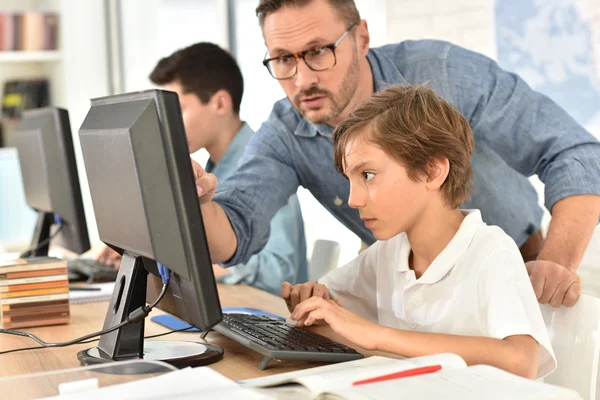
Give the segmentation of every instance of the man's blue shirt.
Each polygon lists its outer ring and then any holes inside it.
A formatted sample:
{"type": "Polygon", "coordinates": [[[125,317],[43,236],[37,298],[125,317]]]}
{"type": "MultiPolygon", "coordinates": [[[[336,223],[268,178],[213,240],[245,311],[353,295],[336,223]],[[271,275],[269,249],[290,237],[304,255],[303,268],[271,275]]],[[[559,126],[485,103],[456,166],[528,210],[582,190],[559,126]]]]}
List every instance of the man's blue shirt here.
{"type": "MultiPolygon", "coordinates": [[[[423,40],[406,42],[371,49],[367,57],[372,70],[375,89],[380,90],[390,84],[425,84],[456,107],[469,121],[475,137],[475,150],[471,161],[474,169],[474,192],[471,199],[462,207],[480,209],[485,223],[501,226],[520,247],[532,233],[539,230],[543,213],[538,204],[537,194],[527,177],[537,174],[545,184],[545,205],[549,210],[558,201],[566,197],[583,194],[600,194],[600,143],[549,98],[533,90],[518,76],[503,70],[492,59],[443,41],[423,40]]],[[[268,238],[270,218],[301,185],[312,192],[318,201],[348,228],[370,245],[375,239],[359,217],[358,211],[348,206],[349,182],[334,169],[333,156],[332,128],[327,125],[315,125],[305,121],[286,98],[276,103],[268,119],[249,142],[237,173],[219,184],[215,199],[225,210],[237,236],[238,246],[230,264],[241,262],[260,249],[268,238]]]]}

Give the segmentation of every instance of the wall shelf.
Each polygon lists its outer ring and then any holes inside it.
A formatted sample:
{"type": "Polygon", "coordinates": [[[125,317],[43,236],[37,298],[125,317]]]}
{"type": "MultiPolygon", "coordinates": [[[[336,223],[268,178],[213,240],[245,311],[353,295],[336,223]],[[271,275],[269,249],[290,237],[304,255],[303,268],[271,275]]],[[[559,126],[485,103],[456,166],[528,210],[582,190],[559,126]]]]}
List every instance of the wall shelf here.
{"type": "Polygon", "coordinates": [[[49,62],[60,61],[62,57],[61,52],[57,50],[52,51],[0,51],[0,63],[13,62],[11,63],[30,62],[49,62]]]}

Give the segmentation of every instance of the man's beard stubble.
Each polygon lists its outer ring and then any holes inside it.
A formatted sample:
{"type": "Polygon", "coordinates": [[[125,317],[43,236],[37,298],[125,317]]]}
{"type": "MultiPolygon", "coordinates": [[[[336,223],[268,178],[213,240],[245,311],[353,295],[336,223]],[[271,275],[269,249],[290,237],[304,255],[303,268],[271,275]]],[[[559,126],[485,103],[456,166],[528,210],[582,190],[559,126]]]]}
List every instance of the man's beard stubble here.
{"type": "Polygon", "coordinates": [[[294,106],[306,120],[313,124],[324,124],[338,117],[347,107],[357,89],[360,75],[357,52],[355,50],[353,61],[348,70],[342,82],[340,89],[339,94],[335,96],[332,92],[320,88],[316,86],[310,88],[297,94],[292,102],[294,106]],[[316,118],[307,117],[307,112],[300,107],[300,99],[310,97],[319,96],[319,95],[327,97],[331,102],[331,110],[327,113],[316,118]]]}

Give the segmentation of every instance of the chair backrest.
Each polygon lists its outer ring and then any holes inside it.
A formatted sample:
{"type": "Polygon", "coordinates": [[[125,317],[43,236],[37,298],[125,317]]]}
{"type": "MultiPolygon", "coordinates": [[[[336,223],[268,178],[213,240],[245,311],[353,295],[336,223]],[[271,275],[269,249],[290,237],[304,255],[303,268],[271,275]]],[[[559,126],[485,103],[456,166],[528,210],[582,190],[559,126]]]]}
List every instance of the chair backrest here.
{"type": "Polygon", "coordinates": [[[596,265],[587,264],[583,264],[578,267],[577,272],[581,279],[583,283],[583,292],[588,295],[598,298],[600,298],[600,266],[596,265]]]}
{"type": "Polygon", "coordinates": [[[600,355],[600,299],[587,295],[581,295],[576,305],[570,308],[562,306],[558,308],[554,308],[549,305],[540,305],[546,326],[549,332],[551,343],[558,363],[557,368],[553,373],[544,378],[544,382],[576,390],[584,399],[595,400],[598,374],[598,362],[600,355]]]}
{"type": "Polygon", "coordinates": [[[340,246],[338,242],[329,240],[319,239],[315,241],[309,264],[309,269],[308,274],[309,280],[317,280],[331,270],[337,267],[338,261],[339,260],[340,246]]]}

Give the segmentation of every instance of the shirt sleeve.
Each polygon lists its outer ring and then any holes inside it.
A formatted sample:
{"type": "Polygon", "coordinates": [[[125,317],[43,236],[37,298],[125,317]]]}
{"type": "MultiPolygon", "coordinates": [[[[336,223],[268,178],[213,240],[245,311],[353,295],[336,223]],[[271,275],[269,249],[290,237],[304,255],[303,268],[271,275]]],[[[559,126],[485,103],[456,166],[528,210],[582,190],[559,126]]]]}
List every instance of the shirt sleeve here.
{"type": "Polygon", "coordinates": [[[293,195],[289,200],[287,205],[280,209],[271,221],[270,225],[271,231],[269,239],[263,250],[251,257],[248,262],[230,267],[231,274],[223,276],[222,280],[229,284],[248,284],[272,293],[279,297],[282,283],[287,281],[293,284],[305,282],[307,274],[306,247],[303,221],[300,206],[297,196],[293,195]]]}
{"type": "Polygon", "coordinates": [[[290,196],[295,193],[299,185],[299,179],[291,162],[292,158],[282,134],[278,133],[270,122],[265,122],[253,136],[246,148],[237,170],[226,179],[219,183],[214,199],[225,211],[237,237],[237,247],[233,257],[223,265],[230,266],[247,262],[252,255],[260,251],[268,241],[270,230],[270,221],[278,210],[287,203],[290,196]]]}
{"type": "Polygon", "coordinates": [[[482,140],[504,159],[510,166],[525,176],[537,174],[545,184],[545,205],[549,210],[559,200],[573,195],[590,194],[600,195],[600,143],[550,98],[532,89],[517,75],[501,69],[496,62],[484,56],[453,45],[449,50],[446,66],[451,95],[454,103],[470,122],[477,140],[482,140]]]}
{"type": "Polygon", "coordinates": [[[538,378],[545,376],[554,370],[556,366],[556,361],[538,301],[535,295],[523,261],[516,246],[513,242],[511,247],[507,246],[492,253],[484,262],[479,271],[477,282],[481,329],[489,337],[500,339],[515,335],[530,335],[539,343],[538,366],[538,378]]]}
{"type": "Polygon", "coordinates": [[[328,273],[317,282],[326,285],[332,297],[341,301],[343,307],[357,314],[362,317],[374,322],[378,321],[377,309],[376,270],[379,242],[376,242],[367,249],[359,254],[356,258],[349,263],[328,273]]]}

